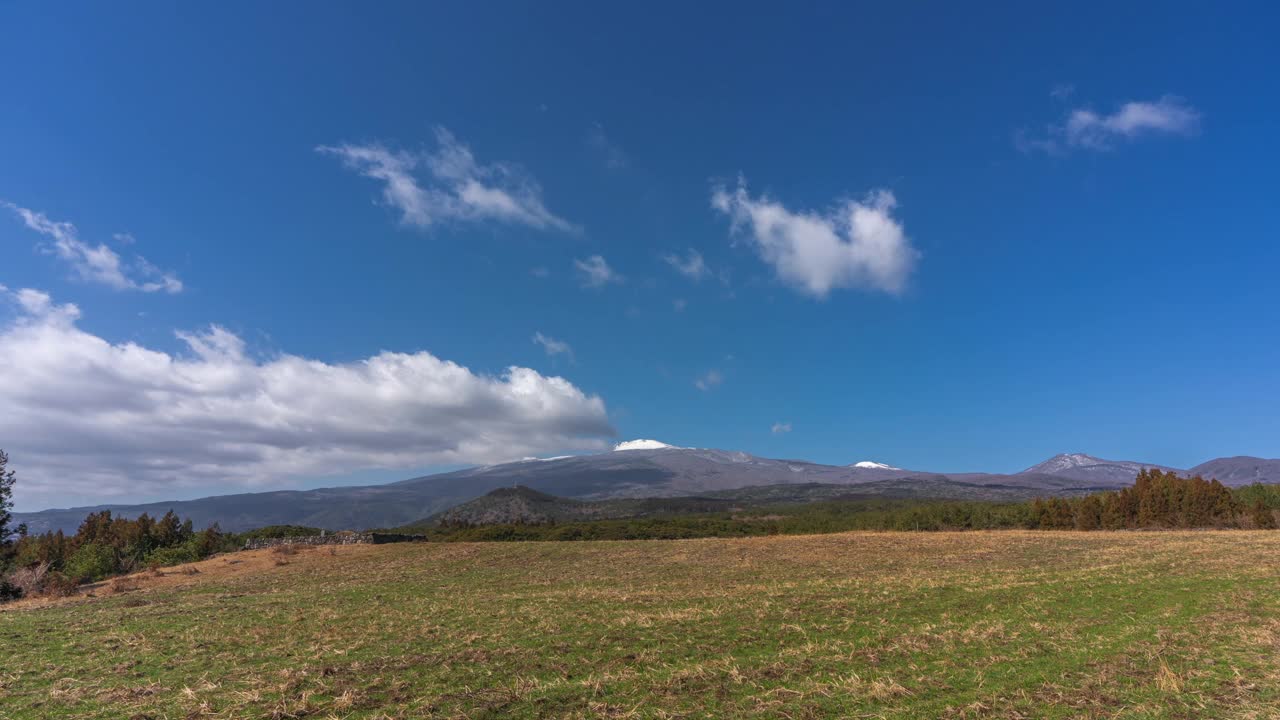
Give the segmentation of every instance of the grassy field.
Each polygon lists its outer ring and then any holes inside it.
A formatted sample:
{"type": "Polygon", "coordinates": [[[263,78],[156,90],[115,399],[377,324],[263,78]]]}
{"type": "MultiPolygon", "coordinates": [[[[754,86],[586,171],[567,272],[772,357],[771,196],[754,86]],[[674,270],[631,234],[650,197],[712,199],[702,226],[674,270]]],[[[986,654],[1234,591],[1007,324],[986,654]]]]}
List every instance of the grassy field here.
{"type": "Polygon", "coordinates": [[[0,612],[0,718],[337,718],[506,717],[726,718],[1280,718],[1280,532],[1060,533],[1009,531],[911,534],[879,533],[675,541],[386,545],[306,550],[287,557],[260,550],[198,562],[199,575],[176,571],[95,590],[96,597],[18,603],[0,612]]]}

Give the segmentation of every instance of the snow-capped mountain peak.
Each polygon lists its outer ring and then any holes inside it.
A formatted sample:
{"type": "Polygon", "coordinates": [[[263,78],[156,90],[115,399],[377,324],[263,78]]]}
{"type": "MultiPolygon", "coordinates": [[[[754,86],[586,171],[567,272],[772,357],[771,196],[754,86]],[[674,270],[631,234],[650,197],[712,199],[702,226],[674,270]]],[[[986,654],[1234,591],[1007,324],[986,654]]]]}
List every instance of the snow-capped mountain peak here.
{"type": "Polygon", "coordinates": [[[619,443],[612,449],[615,451],[638,450],[673,449],[682,449],[677,446],[670,445],[653,439],[637,439],[619,443]]]}
{"type": "Polygon", "coordinates": [[[870,469],[900,470],[899,468],[883,463],[872,461],[858,461],[851,466],[857,468],[870,469]]]}
{"type": "Polygon", "coordinates": [[[1033,472],[1052,473],[1073,468],[1111,463],[1111,461],[1104,460],[1084,453],[1062,453],[1023,471],[1027,472],[1033,472]]]}

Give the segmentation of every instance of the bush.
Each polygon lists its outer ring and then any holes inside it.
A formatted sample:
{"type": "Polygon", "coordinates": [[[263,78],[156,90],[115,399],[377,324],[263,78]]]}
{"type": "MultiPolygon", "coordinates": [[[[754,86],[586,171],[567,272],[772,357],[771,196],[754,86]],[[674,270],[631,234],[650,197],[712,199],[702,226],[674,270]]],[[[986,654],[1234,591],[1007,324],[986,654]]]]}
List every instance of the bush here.
{"type": "Polygon", "coordinates": [[[192,540],[178,546],[160,548],[149,553],[145,558],[147,565],[157,567],[182,564],[198,561],[202,559],[196,546],[196,541],[192,540]]]}
{"type": "Polygon", "coordinates": [[[7,602],[19,599],[24,596],[24,591],[14,583],[7,579],[0,579],[0,603],[7,602]]]}
{"type": "Polygon", "coordinates": [[[78,582],[94,582],[105,578],[117,572],[117,561],[114,550],[107,546],[96,543],[88,543],[77,549],[67,562],[64,571],[67,576],[78,582]]]}
{"type": "Polygon", "coordinates": [[[50,567],[48,563],[41,563],[31,567],[20,568],[9,575],[7,582],[18,589],[23,596],[33,597],[43,593],[46,575],[49,573],[50,567]]]}
{"type": "Polygon", "coordinates": [[[1263,501],[1260,499],[1255,501],[1251,513],[1251,521],[1254,528],[1259,529],[1277,529],[1277,522],[1275,516],[1275,511],[1267,507],[1263,501]]]}
{"type": "Polygon", "coordinates": [[[47,562],[15,570],[6,578],[0,579],[0,603],[25,597],[63,597],[75,594],[78,585],[75,580],[51,569],[47,562]]]}
{"type": "Polygon", "coordinates": [[[74,579],[62,573],[54,571],[49,573],[44,580],[42,594],[49,597],[67,597],[76,594],[77,590],[78,584],[74,579]]]}
{"type": "Polygon", "coordinates": [[[306,536],[320,536],[324,531],[320,528],[296,525],[272,525],[244,532],[240,536],[241,540],[260,539],[271,539],[306,536]]]}

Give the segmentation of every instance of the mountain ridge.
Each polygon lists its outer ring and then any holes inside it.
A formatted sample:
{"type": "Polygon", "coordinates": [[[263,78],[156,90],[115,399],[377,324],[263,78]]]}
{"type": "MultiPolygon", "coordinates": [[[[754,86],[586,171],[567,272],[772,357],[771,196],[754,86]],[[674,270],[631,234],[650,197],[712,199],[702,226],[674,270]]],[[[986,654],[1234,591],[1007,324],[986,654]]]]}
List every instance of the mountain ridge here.
{"type": "Polygon", "coordinates": [[[1108,460],[1082,453],[1061,453],[1026,469],[1018,474],[1038,473],[1091,482],[1107,482],[1132,481],[1141,469],[1155,469],[1182,473],[1187,471],[1162,465],[1123,460],[1108,460]]]}
{"type": "Polygon", "coordinates": [[[54,530],[74,531],[88,513],[108,509],[119,516],[134,517],[144,512],[159,516],[170,509],[201,527],[217,522],[224,530],[237,531],[272,524],[308,525],[332,530],[398,526],[420,520],[503,487],[522,485],[553,496],[586,500],[687,497],[751,487],[813,484],[866,487],[867,492],[909,492],[911,488],[958,492],[956,483],[988,489],[989,494],[1003,488],[1044,496],[1118,487],[1131,484],[1139,469],[1146,467],[1189,473],[1205,468],[1222,470],[1224,484],[1237,485],[1258,482],[1280,482],[1280,461],[1242,456],[1210,460],[1188,471],[1147,463],[1106,460],[1081,453],[1060,454],[1018,473],[941,473],[882,467],[883,463],[868,461],[848,466],[759,457],[744,452],[702,448],[681,448],[654,440],[620,442],[621,450],[589,455],[529,459],[410,478],[388,484],[216,495],[192,500],[86,506],[14,514],[14,523],[26,523],[32,533],[54,530]]]}

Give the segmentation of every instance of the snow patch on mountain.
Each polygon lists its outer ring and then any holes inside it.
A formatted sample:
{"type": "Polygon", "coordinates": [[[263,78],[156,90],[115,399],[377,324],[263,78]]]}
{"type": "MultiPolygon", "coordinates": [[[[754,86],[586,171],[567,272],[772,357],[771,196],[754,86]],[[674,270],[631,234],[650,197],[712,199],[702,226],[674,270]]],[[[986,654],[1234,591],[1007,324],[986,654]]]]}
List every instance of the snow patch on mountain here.
{"type": "Polygon", "coordinates": [[[1051,474],[1073,468],[1109,464],[1126,466],[1139,464],[1126,461],[1110,461],[1102,459],[1083,453],[1064,453],[1055,456],[1043,462],[1026,469],[1022,472],[1037,472],[1051,474]]]}
{"type": "Polygon", "coordinates": [[[870,461],[858,461],[851,466],[857,468],[872,469],[899,470],[901,469],[884,463],[870,461]]]}
{"type": "Polygon", "coordinates": [[[683,449],[676,446],[670,445],[656,440],[648,439],[637,439],[619,443],[612,449],[615,451],[638,450],[671,449],[683,449]]]}

